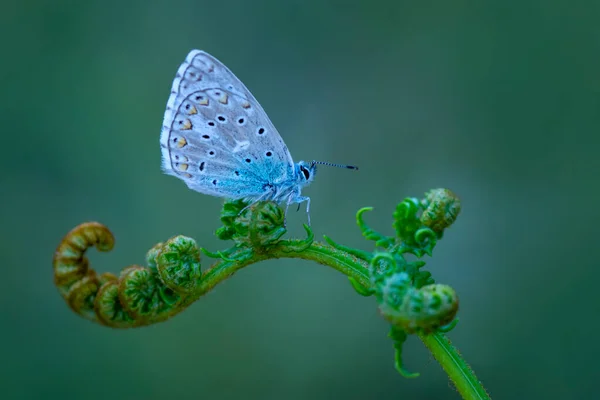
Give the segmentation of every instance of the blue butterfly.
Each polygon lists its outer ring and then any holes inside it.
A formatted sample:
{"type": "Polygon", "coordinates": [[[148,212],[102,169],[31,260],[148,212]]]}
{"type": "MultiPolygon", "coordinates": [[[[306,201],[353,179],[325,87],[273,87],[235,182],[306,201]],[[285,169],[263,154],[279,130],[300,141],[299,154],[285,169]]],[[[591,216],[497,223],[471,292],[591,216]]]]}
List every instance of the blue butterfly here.
{"type": "Polygon", "coordinates": [[[310,198],[301,195],[301,189],[314,180],[317,164],[336,166],[357,170],[357,167],[315,161],[294,163],[286,145],[261,106],[241,81],[224,65],[211,55],[199,50],[192,50],[179,68],[173,83],[164,117],[161,135],[162,167],[164,172],[182,179],[190,189],[209,195],[233,199],[242,199],[250,204],[260,201],[286,202],[286,213],[290,204],[306,202],[309,226],[310,222],[310,198]]]}

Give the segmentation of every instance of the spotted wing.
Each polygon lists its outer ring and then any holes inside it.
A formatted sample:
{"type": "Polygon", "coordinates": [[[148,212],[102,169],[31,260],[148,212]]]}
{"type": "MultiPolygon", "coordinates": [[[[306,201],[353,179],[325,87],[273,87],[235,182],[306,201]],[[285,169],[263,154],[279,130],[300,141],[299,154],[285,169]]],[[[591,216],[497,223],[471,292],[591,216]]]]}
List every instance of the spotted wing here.
{"type": "Polygon", "coordinates": [[[284,142],[260,105],[239,79],[226,67],[216,59],[203,51],[192,50],[180,67],[174,81],[164,117],[161,135],[162,165],[164,172],[184,180],[190,188],[199,192],[216,196],[235,198],[256,198],[265,192],[265,185],[289,182],[293,175],[293,161],[284,142]]]}

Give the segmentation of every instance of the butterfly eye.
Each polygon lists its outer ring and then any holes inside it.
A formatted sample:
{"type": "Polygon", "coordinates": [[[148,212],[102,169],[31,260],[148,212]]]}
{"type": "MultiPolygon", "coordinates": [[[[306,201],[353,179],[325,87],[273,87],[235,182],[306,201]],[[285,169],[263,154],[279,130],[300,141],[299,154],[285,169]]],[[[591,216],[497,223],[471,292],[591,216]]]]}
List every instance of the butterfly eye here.
{"type": "Polygon", "coordinates": [[[202,135],[202,138],[206,140],[209,140],[210,138],[210,136],[206,134],[202,135]]]}
{"type": "Polygon", "coordinates": [[[271,157],[272,156],[272,152],[270,151],[268,151],[264,154],[268,157],[271,157]]]}
{"type": "Polygon", "coordinates": [[[265,128],[261,127],[257,130],[257,134],[259,135],[263,135],[265,132],[265,128]]]}
{"type": "Polygon", "coordinates": [[[300,170],[304,176],[305,179],[308,180],[310,176],[310,173],[307,168],[306,168],[302,166],[301,168],[300,166],[300,170]]]}
{"type": "Polygon", "coordinates": [[[217,118],[218,121],[222,123],[226,123],[226,118],[222,115],[218,115],[217,118]]]}
{"type": "Polygon", "coordinates": [[[237,121],[238,124],[240,125],[244,125],[246,121],[245,120],[244,118],[239,118],[237,121]]]}
{"type": "Polygon", "coordinates": [[[199,166],[199,171],[202,171],[200,172],[204,171],[205,167],[205,164],[207,164],[203,161],[202,161],[199,166]]]}
{"type": "Polygon", "coordinates": [[[216,153],[215,152],[214,150],[210,150],[208,153],[208,154],[210,157],[214,157],[216,153]]]}
{"type": "Polygon", "coordinates": [[[215,122],[214,121],[210,121],[206,124],[208,124],[208,126],[213,127],[215,126],[215,122]]]}

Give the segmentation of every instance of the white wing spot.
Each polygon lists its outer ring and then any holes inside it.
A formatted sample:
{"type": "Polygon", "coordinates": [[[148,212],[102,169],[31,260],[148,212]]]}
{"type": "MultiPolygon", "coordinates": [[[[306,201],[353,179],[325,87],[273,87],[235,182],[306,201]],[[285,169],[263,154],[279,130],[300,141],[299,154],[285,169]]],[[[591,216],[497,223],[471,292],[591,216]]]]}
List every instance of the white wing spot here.
{"type": "Polygon", "coordinates": [[[245,149],[249,147],[250,143],[249,141],[237,141],[236,139],[236,145],[232,151],[234,153],[236,153],[245,149]]]}

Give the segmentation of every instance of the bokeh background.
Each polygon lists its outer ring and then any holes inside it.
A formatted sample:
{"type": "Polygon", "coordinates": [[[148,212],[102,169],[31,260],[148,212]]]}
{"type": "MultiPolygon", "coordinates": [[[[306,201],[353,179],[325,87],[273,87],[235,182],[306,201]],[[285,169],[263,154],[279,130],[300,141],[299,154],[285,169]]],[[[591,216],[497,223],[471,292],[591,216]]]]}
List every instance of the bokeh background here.
{"type": "MultiPolygon", "coordinates": [[[[205,49],[223,61],[253,91],[281,133],[295,158],[359,164],[360,172],[323,168],[305,193],[311,197],[314,232],[355,247],[371,250],[355,226],[354,213],[362,206],[376,207],[367,220],[374,227],[391,232],[391,211],[405,196],[419,196],[432,187],[448,187],[461,196],[464,210],[438,247],[428,266],[438,281],[452,285],[461,297],[460,323],[450,336],[494,398],[582,399],[597,396],[600,316],[598,250],[600,52],[598,3],[549,1],[430,2],[384,1],[82,1],[12,0],[0,5],[1,80],[0,113],[2,148],[0,175],[1,284],[0,379],[3,399],[231,399],[422,399],[459,398],[444,373],[415,337],[407,341],[405,365],[423,376],[409,381],[395,373],[387,324],[378,316],[374,299],[357,296],[343,275],[314,263],[292,260],[271,261],[243,270],[168,323],[126,331],[113,330],[89,323],[70,312],[52,284],[51,254],[64,234],[80,222],[96,220],[110,226],[118,241],[112,253],[89,255],[96,270],[117,272],[128,264],[142,263],[147,248],[176,234],[187,234],[209,249],[225,248],[214,236],[222,201],[190,191],[180,180],[161,174],[158,141],[164,109],[175,72],[191,48],[205,49]]],[[[291,234],[301,234],[304,212],[290,215],[291,234]]]]}

